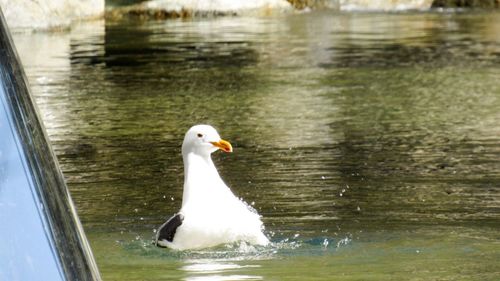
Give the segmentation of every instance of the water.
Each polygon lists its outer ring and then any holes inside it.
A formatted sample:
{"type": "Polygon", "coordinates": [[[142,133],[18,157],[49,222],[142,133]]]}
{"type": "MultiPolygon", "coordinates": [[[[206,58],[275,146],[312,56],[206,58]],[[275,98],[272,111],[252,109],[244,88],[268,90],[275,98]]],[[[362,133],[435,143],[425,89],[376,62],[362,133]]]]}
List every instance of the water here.
{"type": "Polygon", "coordinates": [[[500,13],[351,13],[317,12],[261,18],[234,17],[160,21],[85,22],[70,32],[15,34],[15,39],[48,132],[104,279],[109,280],[497,280],[500,276],[500,125],[500,13]],[[179,148],[185,131],[195,123],[211,123],[235,148],[234,154],[214,153],[213,158],[227,184],[261,213],[273,246],[262,248],[245,245],[229,245],[203,251],[175,252],[151,246],[154,229],[180,207],[182,192],[182,161],[179,148]]]}

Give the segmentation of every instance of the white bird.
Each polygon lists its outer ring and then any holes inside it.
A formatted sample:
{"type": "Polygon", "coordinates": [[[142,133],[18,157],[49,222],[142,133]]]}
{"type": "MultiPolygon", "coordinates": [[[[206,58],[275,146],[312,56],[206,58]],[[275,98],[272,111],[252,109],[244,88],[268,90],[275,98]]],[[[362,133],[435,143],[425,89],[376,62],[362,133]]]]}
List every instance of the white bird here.
{"type": "Polygon", "coordinates": [[[159,228],[156,237],[156,246],[167,247],[178,250],[197,249],[205,248],[233,242],[244,241],[252,244],[261,245],[269,245],[269,240],[263,233],[264,227],[259,214],[250,206],[235,196],[221,178],[211,158],[211,154],[219,149],[226,152],[232,152],[232,147],[230,143],[221,139],[214,127],[207,125],[196,125],[189,129],[184,138],[182,146],[182,151],[184,166],[184,186],[181,210],[159,228]]]}

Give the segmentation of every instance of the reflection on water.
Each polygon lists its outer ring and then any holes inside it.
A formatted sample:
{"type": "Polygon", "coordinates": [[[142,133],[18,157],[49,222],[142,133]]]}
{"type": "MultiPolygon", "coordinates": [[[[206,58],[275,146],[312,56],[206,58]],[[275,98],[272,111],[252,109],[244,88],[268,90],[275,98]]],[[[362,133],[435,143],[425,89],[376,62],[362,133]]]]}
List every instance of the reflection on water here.
{"type": "Polygon", "coordinates": [[[250,268],[261,267],[258,265],[239,265],[234,263],[226,262],[219,262],[215,260],[209,259],[205,261],[201,260],[187,261],[187,264],[180,269],[188,272],[190,276],[184,279],[188,281],[199,280],[260,280],[264,279],[260,276],[244,275],[221,275],[222,272],[226,274],[235,271],[237,272],[243,269],[250,268]]]}
{"type": "Polygon", "coordinates": [[[322,12],[263,18],[232,18],[138,22],[85,23],[68,33],[18,35],[14,36],[49,134],[105,280],[215,280],[281,280],[285,276],[296,280],[364,279],[461,279],[494,280],[499,256],[500,183],[500,111],[500,13],[439,13],[351,14],[322,12]],[[211,249],[204,253],[177,253],[155,248],[149,243],[155,228],[180,207],[182,192],[182,161],[179,148],[185,131],[195,123],[211,123],[233,144],[236,152],[230,155],[214,154],[215,161],[228,185],[263,215],[268,234],[280,245],[245,255],[239,249],[211,249]]]}

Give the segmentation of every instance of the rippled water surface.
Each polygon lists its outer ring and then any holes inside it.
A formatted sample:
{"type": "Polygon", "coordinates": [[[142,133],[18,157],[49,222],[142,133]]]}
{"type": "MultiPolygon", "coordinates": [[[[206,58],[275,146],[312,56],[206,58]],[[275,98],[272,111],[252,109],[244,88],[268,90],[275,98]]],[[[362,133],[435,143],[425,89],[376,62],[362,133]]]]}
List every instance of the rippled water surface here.
{"type": "Polygon", "coordinates": [[[211,18],[194,20],[98,22],[81,23],[70,32],[15,34],[15,40],[48,132],[105,280],[498,280],[500,276],[500,13],[448,13],[342,14],[319,12],[263,18],[211,18]],[[152,231],[181,206],[183,176],[180,146],[184,132],[195,123],[211,123],[236,148],[234,154],[213,154],[221,175],[236,193],[260,211],[274,246],[257,248],[244,244],[192,252],[175,252],[151,246],[152,231]]]}

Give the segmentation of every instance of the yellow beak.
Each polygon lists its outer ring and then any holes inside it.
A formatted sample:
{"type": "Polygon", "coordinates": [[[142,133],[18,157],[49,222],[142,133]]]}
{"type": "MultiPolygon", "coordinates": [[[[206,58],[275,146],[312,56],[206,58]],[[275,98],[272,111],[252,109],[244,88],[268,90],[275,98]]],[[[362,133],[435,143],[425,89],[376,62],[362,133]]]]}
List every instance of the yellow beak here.
{"type": "Polygon", "coordinates": [[[232,152],[233,150],[232,145],[227,141],[221,139],[220,141],[216,142],[212,142],[210,143],[216,147],[217,147],[225,152],[232,152]]]}

